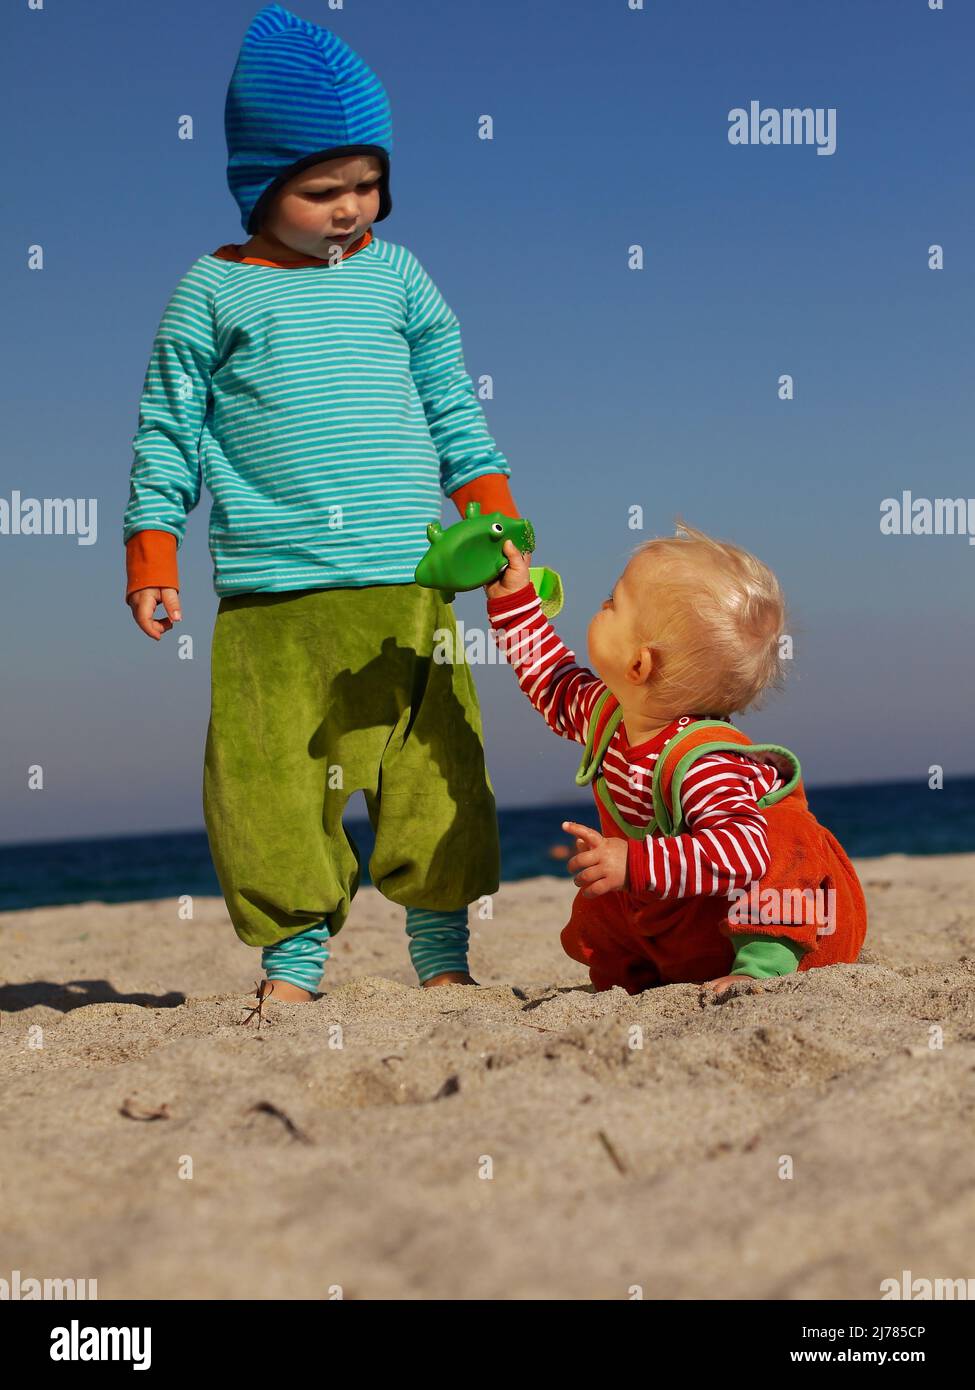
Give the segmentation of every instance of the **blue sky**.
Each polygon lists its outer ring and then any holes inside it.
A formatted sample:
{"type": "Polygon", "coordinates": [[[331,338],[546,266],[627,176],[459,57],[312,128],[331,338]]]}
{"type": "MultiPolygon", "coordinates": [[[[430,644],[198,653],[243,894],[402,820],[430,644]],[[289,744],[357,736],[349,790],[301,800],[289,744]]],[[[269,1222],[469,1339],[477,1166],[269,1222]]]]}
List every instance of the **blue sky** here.
{"type": "MultiPolygon", "coordinates": [[[[491,432],[511,462],[513,493],[540,536],[535,560],[563,571],[568,601],[557,627],[584,659],[584,628],[639,539],[670,531],[676,515],[754,550],[776,570],[789,597],[796,651],[787,690],[743,727],[797,749],[810,784],[925,777],[934,762],[950,777],[975,770],[971,733],[974,551],[962,536],[881,536],[880,502],[888,496],[967,497],[972,487],[972,40],[972,8],[954,0],[933,13],[925,0],[651,0],[635,12],[622,0],[453,0],[328,4],[294,0],[292,11],[337,30],[382,77],[393,105],[392,214],[376,232],[414,250],[460,318],[469,372],[494,377],[491,432]],[[754,100],[766,107],[836,108],[837,150],[728,144],[728,111],[754,100]],[[927,247],[944,246],[945,270],[928,270],[927,247]],[[795,400],[777,399],[781,373],[795,377],[795,400]],[[644,506],[645,531],[627,529],[631,505],[644,506]],[[628,247],[643,246],[645,269],[627,269],[628,247]],[[477,139],[478,117],[493,116],[494,140],[477,139]]],[[[42,10],[9,3],[0,22],[6,124],[4,186],[3,495],[97,497],[99,541],[0,535],[0,578],[4,598],[0,842],[199,826],[214,598],[206,539],[207,501],[191,517],[181,559],[185,632],[196,639],[192,662],[140,635],[124,606],[121,525],[142,380],[158,319],[176,283],[199,255],[244,236],[225,178],[222,102],[240,41],[260,0],[46,2],[42,10]],[[44,791],[27,790],[27,766],[44,767],[44,791]],[[27,247],[43,246],[44,270],[27,269],[27,247]],[[177,121],[192,115],[194,140],[177,139],[177,121]]],[[[491,772],[500,805],[538,803],[571,795],[579,750],[547,732],[503,666],[477,668],[491,772]]],[[[455,604],[466,624],[484,623],[480,592],[455,604]]]]}

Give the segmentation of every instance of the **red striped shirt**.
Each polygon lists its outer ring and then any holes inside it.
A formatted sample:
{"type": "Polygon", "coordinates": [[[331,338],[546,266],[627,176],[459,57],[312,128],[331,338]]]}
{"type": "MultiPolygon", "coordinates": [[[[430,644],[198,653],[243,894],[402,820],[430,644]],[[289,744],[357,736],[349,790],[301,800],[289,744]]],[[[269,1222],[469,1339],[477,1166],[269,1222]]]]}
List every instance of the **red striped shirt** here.
{"type": "MultiPolygon", "coordinates": [[[[662,898],[677,898],[694,895],[725,895],[763,877],[769,866],[767,822],[756,801],[784,784],[776,767],[736,753],[713,753],[695,761],[682,782],[681,802],[688,831],[672,838],[656,834],[628,841],[628,878],[630,892],[662,898]]],[[[556,734],[584,744],[593,708],[607,687],[591,670],[580,665],[543,615],[535,589],[530,583],[515,593],[488,600],[488,618],[523,691],[556,734]]],[[[643,744],[628,746],[622,720],[615,731],[603,757],[602,770],[615,803],[626,820],[636,825],[647,825],[653,816],[652,780],[654,764],[670,738],[693,718],[684,714],[643,744]]]]}

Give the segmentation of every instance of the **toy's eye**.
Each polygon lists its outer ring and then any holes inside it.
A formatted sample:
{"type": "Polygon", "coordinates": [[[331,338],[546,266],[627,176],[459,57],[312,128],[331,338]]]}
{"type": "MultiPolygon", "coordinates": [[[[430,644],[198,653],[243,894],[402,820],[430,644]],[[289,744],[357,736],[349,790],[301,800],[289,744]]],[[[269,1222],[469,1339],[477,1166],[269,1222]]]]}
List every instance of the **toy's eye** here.
{"type": "Polygon", "coordinates": [[[504,527],[502,523],[493,523],[491,527],[492,532],[497,535],[502,535],[504,531],[504,527]]]}

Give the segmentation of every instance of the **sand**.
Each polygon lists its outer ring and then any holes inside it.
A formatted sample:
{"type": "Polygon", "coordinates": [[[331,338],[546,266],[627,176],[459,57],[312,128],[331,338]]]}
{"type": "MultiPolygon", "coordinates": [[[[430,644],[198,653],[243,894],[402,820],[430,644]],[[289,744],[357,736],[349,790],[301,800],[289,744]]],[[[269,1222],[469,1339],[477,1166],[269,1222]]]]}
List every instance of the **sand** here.
{"type": "Polygon", "coordinates": [[[472,964],[482,989],[414,987],[399,909],[364,889],[335,945],[324,998],[303,1006],[268,1003],[264,1027],[242,1026],[259,954],[238,942],[220,899],[197,899],[193,921],[179,920],[177,901],[73,906],[0,915],[0,1278],[96,1278],[99,1298],[611,1299],[644,1298],[878,1299],[883,1278],[975,1276],[972,1135],[975,1106],[975,856],[889,857],[860,862],[872,920],[862,961],[748,987],[716,1003],[688,984],[630,997],[619,989],[596,995],[557,941],[574,889],[566,875],[503,886],[490,922],[474,922],[472,964]]]}

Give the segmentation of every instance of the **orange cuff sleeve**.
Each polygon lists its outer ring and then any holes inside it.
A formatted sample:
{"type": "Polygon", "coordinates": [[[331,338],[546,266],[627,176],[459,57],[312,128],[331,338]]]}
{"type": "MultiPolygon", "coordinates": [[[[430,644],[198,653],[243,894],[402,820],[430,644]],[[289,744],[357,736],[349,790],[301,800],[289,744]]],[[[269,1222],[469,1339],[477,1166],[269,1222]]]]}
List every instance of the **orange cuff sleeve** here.
{"type": "Polygon", "coordinates": [[[499,511],[506,515],[517,518],[521,516],[510,491],[507,475],[496,473],[481,476],[462,486],[450,495],[463,518],[467,503],[472,500],[477,501],[480,505],[482,513],[499,511]]]}
{"type": "Polygon", "coordinates": [[[179,586],[177,559],[177,537],[171,533],[157,530],[143,530],[132,535],[126,544],[126,599],[136,589],[151,587],[170,587],[178,590],[179,586]]]}

